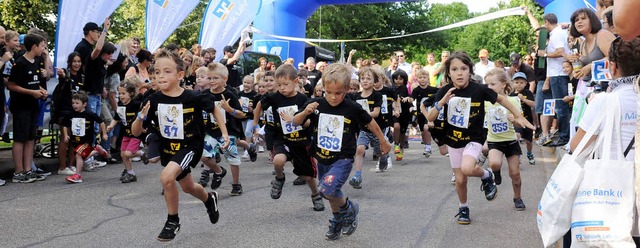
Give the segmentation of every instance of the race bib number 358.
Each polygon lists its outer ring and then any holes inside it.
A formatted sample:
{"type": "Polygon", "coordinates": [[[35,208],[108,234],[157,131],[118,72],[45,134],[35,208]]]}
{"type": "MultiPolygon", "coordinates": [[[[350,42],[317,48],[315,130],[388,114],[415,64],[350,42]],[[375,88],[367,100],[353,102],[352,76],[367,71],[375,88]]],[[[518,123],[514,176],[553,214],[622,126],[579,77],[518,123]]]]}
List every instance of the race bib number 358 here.
{"type": "Polygon", "coordinates": [[[343,136],[344,124],[344,116],[334,115],[321,113],[319,117],[318,134],[317,144],[318,148],[319,148],[333,152],[340,152],[341,150],[343,136]]]}

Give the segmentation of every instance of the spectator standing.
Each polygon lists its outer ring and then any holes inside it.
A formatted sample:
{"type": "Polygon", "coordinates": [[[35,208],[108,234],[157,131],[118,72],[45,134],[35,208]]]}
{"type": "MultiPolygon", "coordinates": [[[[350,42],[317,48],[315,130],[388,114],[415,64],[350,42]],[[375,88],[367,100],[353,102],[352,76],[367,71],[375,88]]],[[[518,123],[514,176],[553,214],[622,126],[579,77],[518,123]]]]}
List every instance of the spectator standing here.
{"type": "Polygon", "coordinates": [[[412,71],[412,67],[410,63],[406,62],[405,57],[406,56],[404,51],[403,50],[399,50],[395,52],[395,55],[398,59],[398,68],[406,72],[404,73],[410,74],[412,71]]]}
{"type": "Polygon", "coordinates": [[[489,56],[488,50],[482,48],[479,52],[479,57],[480,61],[479,62],[475,64],[474,69],[475,74],[480,76],[484,79],[485,76],[487,72],[494,68],[495,68],[494,63],[488,59],[488,54],[489,56]]]}
{"type": "Polygon", "coordinates": [[[320,71],[316,69],[316,60],[312,57],[308,57],[306,60],[306,65],[308,72],[308,79],[311,83],[314,88],[323,75],[320,71]]]}
{"type": "MultiPolygon", "coordinates": [[[[236,65],[240,57],[244,52],[246,46],[244,41],[241,41],[237,50],[235,52],[232,46],[225,46],[223,50],[224,57],[220,61],[221,64],[227,67],[228,72],[229,72],[226,84],[227,87],[232,87],[237,89],[242,83],[242,80],[239,69],[236,65]]],[[[234,91],[237,93],[238,91],[234,91]]]]}

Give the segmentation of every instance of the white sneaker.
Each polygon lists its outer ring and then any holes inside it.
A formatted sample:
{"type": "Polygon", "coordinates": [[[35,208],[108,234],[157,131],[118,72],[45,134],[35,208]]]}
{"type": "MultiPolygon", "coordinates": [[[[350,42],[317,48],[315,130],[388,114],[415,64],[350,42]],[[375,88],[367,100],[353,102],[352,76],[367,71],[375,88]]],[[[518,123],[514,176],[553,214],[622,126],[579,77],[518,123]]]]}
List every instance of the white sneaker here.
{"type": "Polygon", "coordinates": [[[390,170],[393,166],[391,156],[388,156],[387,163],[388,161],[388,165],[386,170],[390,170]]]}
{"type": "Polygon", "coordinates": [[[97,169],[94,164],[93,162],[89,162],[85,164],[83,168],[83,171],[89,172],[93,172],[97,171],[97,169]]]}
{"type": "Polygon", "coordinates": [[[241,158],[244,160],[248,160],[249,158],[249,156],[248,151],[244,151],[244,152],[241,158]]]}
{"type": "Polygon", "coordinates": [[[5,182],[4,180],[0,179],[0,186],[2,186],[6,184],[6,180],[5,182]]]}
{"type": "Polygon", "coordinates": [[[258,151],[259,153],[263,153],[265,150],[263,146],[258,146],[258,151]]]}
{"type": "Polygon", "coordinates": [[[76,166],[68,166],[70,167],[66,167],[68,168],[74,172],[74,173],[78,171],[77,170],[76,166]]]}
{"type": "Polygon", "coordinates": [[[58,170],[58,175],[71,175],[75,174],[75,170],[71,169],[70,167],[66,167],[66,168],[62,170],[58,170]]]}
{"type": "Polygon", "coordinates": [[[452,175],[451,180],[452,184],[455,184],[456,180],[455,174],[453,172],[452,175]]]}
{"type": "Polygon", "coordinates": [[[94,167],[99,168],[105,167],[107,164],[107,162],[100,161],[96,160],[95,159],[93,163],[94,167]]]}
{"type": "Polygon", "coordinates": [[[141,158],[139,157],[134,157],[130,160],[133,162],[137,162],[141,161],[141,158]]]}

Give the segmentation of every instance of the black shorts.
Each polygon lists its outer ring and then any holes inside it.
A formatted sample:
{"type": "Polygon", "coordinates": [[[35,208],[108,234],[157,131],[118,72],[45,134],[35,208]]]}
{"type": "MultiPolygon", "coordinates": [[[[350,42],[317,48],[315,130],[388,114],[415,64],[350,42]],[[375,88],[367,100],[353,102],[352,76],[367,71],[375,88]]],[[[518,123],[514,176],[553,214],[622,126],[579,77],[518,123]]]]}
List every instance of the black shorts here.
{"type": "Polygon", "coordinates": [[[287,156],[287,161],[291,161],[294,168],[293,173],[298,176],[308,176],[313,178],[317,177],[317,168],[315,164],[309,155],[308,146],[300,144],[301,145],[294,144],[286,145],[288,144],[278,142],[279,144],[274,144],[274,155],[283,154],[287,156]]]}
{"type": "Polygon", "coordinates": [[[428,123],[424,115],[421,114],[416,117],[417,119],[417,123],[420,131],[423,132],[424,130],[424,126],[428,123]]]}
{"type": "Polygon", "coordinates": [[[487,142],[487,143],[489,150],[495,149],[501,152],[508,158],[515,155],[522,155],[522,153],[519,142],[516,140],[512,141],[498,142],[487,142]]]}
{"type": "Polygon", "coordinates": [[[236,122],[235,122],[238,129],[239,131],[240,129],[239,135],[237,135],[237,138],[241,140],[244,140],[246,137],[244,132],[244,128],[242,123],[243,121],[244,120],[236,119],[236,122]]]}
{"type": "Polygon", "coordinates": [[[530,142],[534,141],[533,140],[533,130],[526,128],[515,128],[515,131],[521,134],[521,137],[526,140],[530,142]]]}
{"type": "Polygon", "coordinates": [[[274,132],[271,130],[267,130],[270,129],[274,128],[276,127],[271,127],[265,126],[265,141],[267,150],[272,151],[274,147],[274,142],[273,142],[275,138],[274,132]]]}
{"type": "Polygon", "coordinates": [[[398,118],[398,122],[400,125],[400,132],[405,134],[411,121],[412,116],[411,115],[410,113],[402,113],[398,118]]]}
{"type": "Polygon", "coordinates": [[[160,156],[160,143],[159,136],[155,133],[149,133],[146,137],[145,143],[146,143],[147,150],[146,148],[146,154],[147,158],[155,158],[160,156]]]}
{"type": "Polygon", "coordinates": [[[16,110],[12,111],[13,119],[13,140],[17,142],[25,142],[35,140],[37,136],[38,122],[39,110],[34,109],[32,110],[16,110]]]}
{"type": "Polygon", "coordinates": [[[176,178],[176,182],[181,180],[190,174],[191,168],[195,168],[199,161],[202,156],[203,148],[193,147],[188,148],[184,148],[178,151],[173,155],[165,153],[162,153],[160,157],[161,159],[161,164],[164,168],[170,162],[175,162],[181,167],[182,171],[176,178]]]}
{"type": "Polygon", "coordinates": [[[439,130],[434,128],[429,128],[429,131],[432,137],[432,138],[439,147],[444,145],[446,144],[445,142],[446,138],[445,134],[443,130],[439,130]]]}

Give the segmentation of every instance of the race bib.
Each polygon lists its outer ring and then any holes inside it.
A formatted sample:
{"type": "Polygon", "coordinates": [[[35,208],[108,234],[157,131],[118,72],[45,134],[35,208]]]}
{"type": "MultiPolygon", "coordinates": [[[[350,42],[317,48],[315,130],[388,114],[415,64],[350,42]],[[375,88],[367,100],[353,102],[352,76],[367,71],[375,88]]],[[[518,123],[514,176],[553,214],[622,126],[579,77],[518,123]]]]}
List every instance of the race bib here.
{"type": "Polygon", "coordinates": [[[121,120],[121,123],[125,126],[127,126],[126,115],[126,107],[124,106],[118,106],[116,111],[121,120]]]}
{"type": "MultiPolygon", "coordinates": [[[[214,102],[217,110],[222,113],[222,123],[226,123],[226,113],[224,109],[223,109],[221,105],[221,101],[216,101],[214,102]]],[[[212,113],[210,114],[212,122],[218,125],[219,125],[216,119],[212,113]]]]}
{"type": "Polygon", "coordinates": [[[158,104],[158,112],[159,128],[161,132],[162,137],[169,139],[184,139],[184,131],[183,108],[183,104],[158,104]]]}
{"type": "Polygon", "coordinates": [[[280,116],[280,123],[282,128],[283,134],[287,134],[300,131],[303,129],[302,126],[293,126],[291,122],[287,122],[282,118],[283,114],[292,116],[293,117],[298,110],[298,106],[294,105],[291,106],[281,107],[277,109],[278,112],[280,116]]]}
{"type": "Polygon", "coordinates": [[[381,112],[382,114],[386,114],[390,113],[388,111],[388,102],[387,95],[382,95],[382,99],[381,112]]]}
{"type": "Polygon", "coordinates": [[[452,97],[448,103],[448,114],[447,119],[448,123],[456,127],[463,128],[468,128],[469,124],[469,119],[471,104],[471,98],[465,97],[452,97]]]}
{"type": "Polygon", "coordinates": [[[274,123],[274,118],[272,110],[272,107],[269,107],[265,112],[266,121],[269,123],[274,123]]]}
{"type": "Polygon", "coordinates": [[[250,99],[246,97],[240,97],[240,101],[243,113],[244,112],[249,112],[249,109],[250,99]]]}
{"type": "Polygon", "coordinates": [[[487,122],[487,128],[490,128],[491,132],[495,134],[499,134],[507,132],[509,128],[508,114],[507,109],[501,106],[497,106],[489,110],[487,117],[489,117],[484,121],[487,122]]]}
{"type": "Polygon", "coordinates": [[[333,152],[340,152],[341,150],[343,136],[344,124],[344,116],[334,115],[321,113],[319,117],[318,130],[318,134],[317,147],[326,150],[333,152]]]}
{"type": "Polygon", "coordinates": [[[11,62],[6,62],[8,63],[5,63],[4,69],[2,73],[2,74],[6,76],[10,76],[12,68],[12,66],[13,66],[11,62]]]}
{"type": "Polygon", "coordinates": [[[359,99],[355,101],[359,104],[360,104],[365,111],[369,111],[369,107],[368,100],[366,99],[359,99]]]}
{"type": "Polygon", "coordinates": [[[85,135],[85,131],[86,127],[85,118],[72,118],[71,123],[71,131],[73,136],[82,137],[86,136],[85,135]]]}

